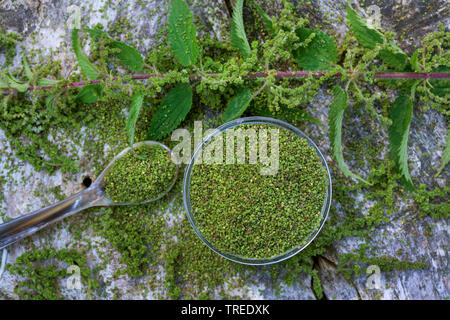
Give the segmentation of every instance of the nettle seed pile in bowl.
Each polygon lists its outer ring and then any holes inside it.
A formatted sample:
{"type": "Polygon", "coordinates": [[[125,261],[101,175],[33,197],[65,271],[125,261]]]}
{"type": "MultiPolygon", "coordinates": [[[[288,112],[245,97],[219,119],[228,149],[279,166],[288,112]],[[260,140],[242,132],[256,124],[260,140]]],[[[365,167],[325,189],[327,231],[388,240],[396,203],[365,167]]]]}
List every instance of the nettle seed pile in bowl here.
{"type": "MultiPolygon", "coordinates": [[[[271,153],[271,129],[278,129],[278,169],[274,175],[261,174],[263,168],[267,168],[267,164],[260,159],[260,144],[257,149],[258,161],[254,164],[249,163],[249,139],[246,139],[246,163],[238,163],[237,157],[245,151],[234,149],[235,164],[204,162],[194,163],[190,182],[190,199],[193,217],[198,231],[214,248],[220,252],[249,259],[267,259],[284,254],[290,250],[303,246],[319,228],[323,217],[322,211],[327,194],[328,178],[327,171],[315,148],[309,144],[307,140],[298,136],[290,130],[266,124],[245,124],[238,127],[244,129],[252,128],[256,130],[267,129],[267,154],[271,153]]],[[[223,148],[223,160],[227,157],[225,144],[227,131],[222,134],[223,148]]]]}

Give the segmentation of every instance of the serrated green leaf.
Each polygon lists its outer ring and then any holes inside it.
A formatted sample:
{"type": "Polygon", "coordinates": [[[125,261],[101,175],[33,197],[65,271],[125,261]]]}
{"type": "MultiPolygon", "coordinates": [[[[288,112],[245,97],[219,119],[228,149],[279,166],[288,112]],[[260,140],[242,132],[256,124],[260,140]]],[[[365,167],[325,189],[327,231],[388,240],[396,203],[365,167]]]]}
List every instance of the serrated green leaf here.
{"type": "Polygon", "coordinates": [[[37,84],[40,86],[53,86],[58,84],[60,82],[57,80],[48,79],[44,78],[40,78],[39,80],[38,78],[37,84]]]}
{"type": "Polygon", "coordinates": [[[130,70],[137,72],[141,71],[144,65],[144,62],[142,57],[138,50],[131,46],[123,42],[112,39],[110,35],[106,32],[102,30],[85,28],[84,30],[89,33],[92,37],[97,39],[104,35],[109,40],[106,44],[107,48],[114,49],[111,53],[121,61],[122,63],[130,68],[130,70]]]}
{"type": "Polygon", "coordinates": [[[260,14],[266,28],[269,34],[269,35],[273,37],[275,35],[275,31],[272,18],[268,16],[266,12],[256,3],[254,3],[255,6],[259,14],[260,14]]]}
{"type": "Polygon", "coordinates": [[[244,27],[243,18],[243,0],[237,0],[235,3],[232,16],[231,28],[230,39],[231,43],[234,47],[240,51],[244,58],[248,58],[251,54],[251,49],[247,39],[244,27]]]}
{"type": "Polygon", "coordinates": [[[34,76],[32,71],[27,60],[25,56],[23,56],[22,61],[23,59],[23,63],[25,74],[29,81],[32,81],[34,76]]]}
{"type": "Polygon", "coordinates": [[[410,63],[413,70],[413,71],[417,72],[421,72],[420,67],[418,62],[419,52],[417,49],[413,54],[410,59],[410,63]]]}
{"type": "Polygon", "coordinates": [[[450,130],[448,129],[447,131],[446,144],[445,148],[442,154],[441,162],[441,166],[435,176],[436,177],[440,174],[445,167],[450,161],[450,130]]]}
{"type": "Polygon", "coordinates": [[[329,137],[332,149],[333,155],[339,168],[345,176],[350,177],[367,184],[371,184],[359,176],[350,171],[347,166],[344,160],[343,155],[341,140],[342,140],[342,125],[344,112],[347,107],[348,96],[347,92],[340,87],[336,85],[332,90],[334,98],[329,111],[329,137]]]}
{"type": "Polygon", "coordinates": [[[236,94],[228,104],[226,108],[222,117],[223,122],[227,122],[239,117],[246,109],[250,103],[252,98],[252,92],[250,88],[246,87],[239,87],[236,94]]]}
{"type": "MultiPolygon", "coordinates": [[[[375,49],[377,44],[383,44],[384,40],[384,36],[381,32],[374,28],[369,27],[367,23],[351,6],[351,2],[348,0],[347,15],[347,19],[351,30],[354,34],[359,44],[368,49],[375,49]]],[[[402,72],[405,68],[407,63],[408,57],[398,46],[391,42],[388,48],[382,49],[379,53],[379,58],[390,67],[402,72]]]]}
{"type": "Polygon", "coordinates": [[[118,58],[122,63],[129,67],[130,70],[137,72],[141,71],[144,65],[143,59],[139,52],[134,48],[122,42],[117,41],[113,41],[107,45],[111,48],[115,49],[112,54],[118,58]]]}
{"type": "Polygon", "coordinates": [[[51,113],[52,115],[54,112],[55,101],[56,97],[60,94],[52,94],[48,96],[47,96],[45,100],[45,104],[47,108],[47,111],[51,113]]]}
{"type": "Polygon", "coordinates": [[[77,59],[77,61],[82,71],[89,79],[94,80],[98,78],[99,77],[99,73],[96,67],[90,62],[81,49],[78,36],[79,29],[73,29],[72,32],[72,46],[77,59]]]}
{"type": "Polygon", "coordinates": [[[6,78],[7,82],[10,87],[19,91],[20,92],[26,92],[29,86],[29,82],[21,82],[19,81],[13,76],[9,73],[6,76],[6,78]]]}
{"type": "Polygon", "coordinates": [[[389,47],[384,49],[380,50],[379,55],[382,61],[390,67],[396,70],[397,71],[403,71],[405,68],[407,64],[408,56],[396,45],[392,43],[391,43],[389,47]]]}
{"type": "Polygon", "coordinates": [[[106,32],[100,29],[93,28],[95,29],[89,28],[83,28],[84,31],[88,33],[89,33],[89,35],[95,39],[101,38],[103,36],[110,38],[110,35],[106,32]]]}
{"type": "Polygon", "coordinates": [[[331,67],[331,63],[336,62],[338,57],[338,53],[334,41],[325,33],[320,31],[307,28],[297,28],[296,33],[302,43],[314,33],[315,34],[310,43],[305,47],[301,47],[294,52],[294,57],[298,66],[304,70],[329,70],[331,67]]]}
{"type": "Polygon", "coordinates": [[[132,101],[130,106],[129,115],[127,119],[126,125],[126,129],[128,133],[129,141],[129,146],[131,147],[134,143],[134,139],[135,133],[136,123],[138,119],[140,112],[142,108],[144,96],[142,92],[139,91],[133,96],[132,101]]]}
{"type": "Polygon", "coordinates": [[[90,84],[85,86],[80,90],[80,91],[76,97],[77,100],[84,103],[93,103],[97,101],[98,99],[102,97],[103,89],[101,85],[99,84],[90,84]]]}
{"type": "Polygon", "coordinates": [[[149,127],[148,138],[151,140],[159,140],[172,132],[184,119],[188,113],[192,105],[192,90],[189,84],[185,83],[182,83],[173,88],[165,97],[160,107],[152,119],[149,127]]]}
{"type": "MultiPolygon", "coordinates": [[[[448,79],[435,79],[429,81],[433,88],[432,87],[430,91],[434,94],[438,96],[443,97],[450,95],[450,80],[448,79]]],[[[450,67],[448,66],[442,65],[432,70],[432,72],[450,72],[450,67]]]]}
{"type": "Polygon", "coordinates": [[[171,0],[171,6],[168,21],[168,35],[170,47],[176,59],[185,67],[195,64],[198,56],[199,50],[196,38],[196,30],[193,21],[193,16],[188,6],[184,0],[171,0]]]}
{"type": "Polygon", "coordinates": [[[411,98],[405,94],[401,94],[394,102],[390,115],[392,123],[388,130],[391,156],[395,163],[396,167],[402,178],[402,182],[409,191],[415,188],[409,173],[408,164],[408,158],[407,154],[409,129],[413,111],[413,106],[411,98]]]}
{"type": "Polygon", "coordinates": [[[383,44],[383,37],[382,33],[375,29],[368,26],[366,21],[361,17],[357,13],[351,6],[351,1],[348,1],[347,14],[347,19],[351,30],[354,34],[357,39],[359,44],[369,49],[375,49],[377,43],[383,44]]]}

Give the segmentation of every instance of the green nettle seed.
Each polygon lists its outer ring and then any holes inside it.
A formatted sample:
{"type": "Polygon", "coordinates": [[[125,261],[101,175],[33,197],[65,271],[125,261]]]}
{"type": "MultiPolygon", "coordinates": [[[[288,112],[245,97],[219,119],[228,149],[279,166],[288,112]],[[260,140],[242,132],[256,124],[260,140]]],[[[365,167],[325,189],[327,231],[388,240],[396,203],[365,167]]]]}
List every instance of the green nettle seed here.
{"type": "Polygon", "coordinates": [[[134,152],[129,152],[115,161],[105,176],[105,191],[107,196],[112,200],[119,203],[130,202],[142,202],[153,199],[157,197],[167,190],[168,186],[173,182],[176,172],[176,167],[171,158],[169,151],[158,145],[144,145],[135,149],[134,152]]]}
{"type": "MultiPolygon", "coordinates": [[[[251,164],[247,161],[243,164],[205,164],[195,164],[191,175],[190,196],[193,213],[199,230],[206,240],[218,250],[243,257],[256,259],[273,257],[305,244],[313,233],[319,228],[322,216],[321,212],[325,200],[328,181],[326,171],[315,149],[304,139],[299,137],[289,130],[279,128],[279,169],[275,175],[261,175],[260,170],[263,165],[260,160],[255,164],[251,164]]],[[[243,128],[265,129],[269,132],[275,127],[267,125],[244,125],[243,128]]],[[[266,145],[271,146],[270,140],[266,145]]],[[[246,151],[249,150],[247,141],[246,151]]]]}

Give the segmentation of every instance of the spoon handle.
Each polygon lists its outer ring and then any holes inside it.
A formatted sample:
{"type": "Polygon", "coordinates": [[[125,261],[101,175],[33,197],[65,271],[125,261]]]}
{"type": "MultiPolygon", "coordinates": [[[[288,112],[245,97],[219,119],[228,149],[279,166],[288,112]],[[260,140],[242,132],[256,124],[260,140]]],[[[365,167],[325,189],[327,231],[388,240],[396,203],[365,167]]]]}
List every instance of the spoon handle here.
{"type": "Polygon", "coordinates": [[[50,206],[46,207],[9,221],[0,225],[0,249],[1,249],[19,240],[32,234],[45,227],[75,213],[93,206],[104,204],[104,191],[97,187],[91,187],[50,206]]]}

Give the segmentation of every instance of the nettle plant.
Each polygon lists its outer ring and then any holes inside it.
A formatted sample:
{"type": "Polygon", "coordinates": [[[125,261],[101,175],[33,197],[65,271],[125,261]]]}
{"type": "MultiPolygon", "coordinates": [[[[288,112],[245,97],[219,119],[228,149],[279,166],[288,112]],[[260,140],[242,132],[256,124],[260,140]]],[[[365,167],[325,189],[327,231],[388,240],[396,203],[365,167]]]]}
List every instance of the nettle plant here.
{"type": "MultiPolygon", "coordinates": [[[[370,183],[350,170],[344,161],[342,143],[342,126],[344,113],[351,99],[356,103],[363,103],[368,111],[387,125],[391,156],[404,185],[411,190],[414,186],[408,170],[408,137],[414,105],[420,101],[438,110],[447,116],[450,99],[450,55],[448,51],[450,35],[440,25],[440,31],[427,35],[423,41],[423,47],[416,50],[410,57],[395,44],[393,33],[383,31],[371,26],[348,4],[346,17],[350,32],[338,48],[334,39],[323,31],[307,27],[308,19],[295,17],[293,5],[285,1],[279,18],[268,16],[253,0],[248,4],[257,14],[265,30],[259,30],[258,40],[249,43],[244,27],[243,12],[243,0],[235,0],[229,41],[221,42],[207,38],[198,39],[193,15],[185,0],[171,0],[167,28],[168,46],[149,52],[145,60],[135,48],[110,36],[101,26],[72,30],[72,45],[81,73],[87,80],[75,82],[44,78],[30,66],[28,60],[24,56],[22,76],[27,80],[19,80],[9,72],[0,75],[0,88],[4,88],[3,110],[7,110],[8,100],[16,93],[35,92],[32,101],[33,105],[47,89],[52,92],[45,97],[45,105],[51,114],[58,106],[58,99],[67,94],[69,90],[79,90],[74,100],[81,103],[92,103],[126,95],[132,96],[126,123],[130,146],[134,142],[135,131],[146,97],[153,97],[167,91],[149,124],[147,139],[162,140],[181,124],[193,107],[193,100],[215,107],[226,104],[221,120],[226,122],[241,116],[251,104],[268,103],[268,110],[258,110],[261,115],[287,115],[287,119],[319,121],[298,107],[312,99],[323,83],[333,81],[333,100],[329,109],[329,136],[334,158],[342,173],[364,183],[370,183]],[[371,87],[375,84],[400,91],[398,97],[391,103],[388,94],[381,90],[372,94],[371,87]],[[80,30],[91,39],[91,57],[86,56],[80,43],[80,30]],[[120,75],[113,75],[111,66],[118,61],[129,70],[120,75]],[[280,71],[276,69],[293,65],[298,71],[280,71]],[[382,114],[375,110],[375,103],[382,104],[382,114]],[[151,74],[141,73],[151,69],[151,74]]],[[[450,159],[450,145],[448,136],[438,175],[450,159]]],[[[17,39],[10,38],[8,42],[17,43],[17,39]]]]}

